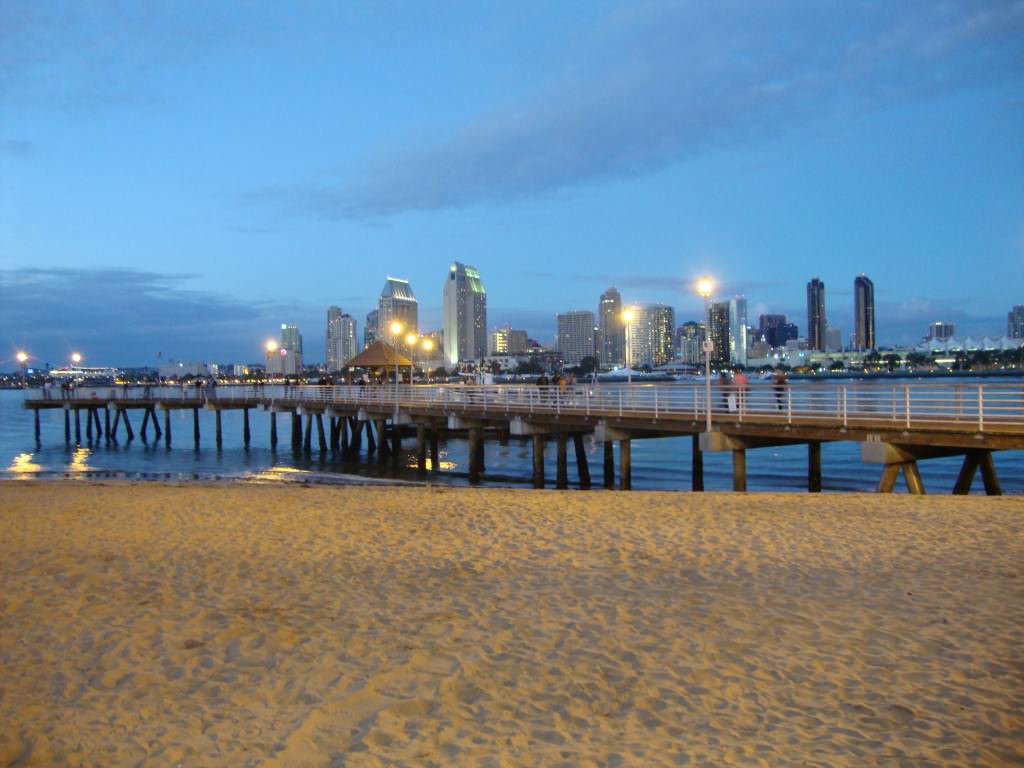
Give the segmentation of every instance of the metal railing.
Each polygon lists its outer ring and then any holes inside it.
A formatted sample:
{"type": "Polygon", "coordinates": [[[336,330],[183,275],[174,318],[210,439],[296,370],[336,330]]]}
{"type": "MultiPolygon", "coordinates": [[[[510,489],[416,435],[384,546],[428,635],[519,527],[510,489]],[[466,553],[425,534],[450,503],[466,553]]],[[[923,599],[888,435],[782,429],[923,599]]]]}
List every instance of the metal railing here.
{"type": "MultiPolygon", "coordinates": [[[[390,408],[395,406],[451,413],[507,414],[524,416],[555,414],[685,420],[703,420],[707,404],[703,383],[668,384],[592,384],[567,386],[505,385],[368,385],[364,386],[268,385],[223,385],[212,387],[161,385],[81,387],[70,392],[26,390],[25,401],[54,400],[80,406],[92,403],[166,402],[271,405],[278,403],[390,408]]],[[[905,382],[857,382],[841,383],[790,383],[781,387],[759,382],[745,388],[717,384],[712,387],[710,404],[713,420],[723,423],[749,422],[794,424],[816,422],[851,427],[882,423],[906,427],[942,426],[981,432],[992,429],[1024,432],[1024,383],[905,382]]]]}

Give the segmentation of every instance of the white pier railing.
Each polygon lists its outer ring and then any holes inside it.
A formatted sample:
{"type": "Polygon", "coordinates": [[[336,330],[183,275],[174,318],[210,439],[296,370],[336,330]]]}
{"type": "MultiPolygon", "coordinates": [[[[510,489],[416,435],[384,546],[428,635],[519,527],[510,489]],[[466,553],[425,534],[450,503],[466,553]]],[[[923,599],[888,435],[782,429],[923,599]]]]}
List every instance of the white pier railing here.
{"type": "MultiPolygon", "coordinates": [[[[454,413],[616,416],[657,420],[703,419],[708,403],[703,383],[667,384],[614,384],[558,386],[514,385],[405,385],[327,386],[278,384],[205,386],[151,385],[80,387],[71,392],[26,390],[26,402],[64,399],[70,405],[146,402],[273,405],[277,403],[329,405],[421,408],[454,413]]],[[[854,382],[793,382],[781,387],[759,382],[743,390],[731,385],[713,385],[710,402],[713,421],[799,424],[825,422],[851,427],[882,423],[906,427],[942,426],[967,431],[1024,431],[1024,383],[959,382],[854,382]]]]}

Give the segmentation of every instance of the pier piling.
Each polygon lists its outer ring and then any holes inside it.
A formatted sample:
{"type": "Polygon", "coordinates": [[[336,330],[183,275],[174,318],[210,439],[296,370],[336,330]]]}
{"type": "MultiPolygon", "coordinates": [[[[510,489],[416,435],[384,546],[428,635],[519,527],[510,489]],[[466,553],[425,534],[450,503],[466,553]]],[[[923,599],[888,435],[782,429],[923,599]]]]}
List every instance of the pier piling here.
{"type": "Polygon", "coordinates": [[[568,485],[567,456],[567,434],[559,432],[556,436],[556,489],[566,489],[568,485]]]}
{"type": "Polygon", "coordinates": [[[533,446],[533,487],[539,489],[544,488],[544,447],[545,439],[544,435],[539,433],[532,436],[533,446]]]}
{"type": "Polygon", "coordinates": [[[810,441],[808,444],[808,491],[811,493],[820,493],[822,489],[821,441],[810,441]]]}
{"type": "Polygon", "coordinates": [[[739,492],[745,492],[747,488],[746,457],[746,448],[737,448],[732,451],[733,469],[733,490],[739,492]]]}
{"type": "Polygon", "coordinates": [[[631,490],[631,440],[627,439],[623,439],[619,441],[620,451],[620,490],[631,490]]]}
{"type": "Polygon", "coordinates": [[[692,468],[692,491],[697,492],[704,492],[704,472],[703,451],[700,445],[700,434],[691,434],[692,468]]]}
{"type": "Polygon", "coordinates": [[[272,411],[270,413],[270,446],[272,451],[276,449],[278,441],[277,428],[276,412],[272,411]]]}
{"type": "Polygon", "coordinates": [[[591,486],[591,479],[586,452],[582,433],[573,433],[573,440],[578,476],[581,489],[589,489],[591,486]]]}

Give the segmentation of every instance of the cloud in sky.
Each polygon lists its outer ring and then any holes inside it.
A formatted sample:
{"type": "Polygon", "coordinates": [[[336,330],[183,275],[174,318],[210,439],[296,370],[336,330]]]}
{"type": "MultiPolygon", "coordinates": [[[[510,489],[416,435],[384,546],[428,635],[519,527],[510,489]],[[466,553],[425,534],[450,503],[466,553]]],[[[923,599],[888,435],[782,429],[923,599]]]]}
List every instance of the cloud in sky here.
{"type": "Polygon", "coordinates": [[[708,149],[774,136],[792,125],[841,110],[872,109],[978,83],[1005,79],[1024,71],[1024,2],[925,2],[824,4],[810,1],[750,3],[726,3],[654,2],[624,6],[592,27],[571,53],[562,72],[531,95],[479,115],[436,140],[415,136],[365,157],[355,172],[331,182],[267,188],[250,197],[284,206],[292,212],[332,219],[362,219],[520,199],[607,179],[626,178],[654,172],[708,149]]]}
{"type": "Polygon", "coordinates": [[[273,333],[282,321],[298,322],[310,329],[321,326],[321,312],[298,307],[243,302],[204,291],[190,290],[189,283],[200,276],[185,274],[164,274],[128,269],[25,269],[0,271],[0,325],[7,337],[0,341],[7,349],[26,348],[39,360],[63,365],[72,350],[81,351],[94,364],[154,365],[159,351],[166,358],[251,362],[259,359],[260,334],[273,333]]]}

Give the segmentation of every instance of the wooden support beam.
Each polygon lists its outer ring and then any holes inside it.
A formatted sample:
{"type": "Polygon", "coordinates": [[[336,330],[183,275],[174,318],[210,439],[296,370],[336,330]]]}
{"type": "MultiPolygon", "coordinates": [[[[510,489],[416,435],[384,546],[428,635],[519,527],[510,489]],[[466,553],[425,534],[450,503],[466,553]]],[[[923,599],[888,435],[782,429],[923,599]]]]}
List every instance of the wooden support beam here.
{"type": "Polygon", "coordinates": [[[418,423],[416,427],[417,447],[416,456],[417,454],[417,467],[418,471],[422,472],[426,470],[426,426],[422,423],[418,423]]]}
{"type": "Polygon", "coordinates": [[[581,489],[589,489],[591,486],[591,479],[586,452],[582,433],[573,433],[573,442],[579,481],[581,489]]]}
{"type": "Polygon", "coordinates": [[[810,441],[808,444],[808,492],[813,493],[820,493],[822,488],[821,441],[810,441]]]}
{"type": "Polygon", "coordinates": [[[121,410],[115,406],[115,414],[112,429],[107,431],[112,435],[112,439],[116,442],[117,438],[117,430],[120,423],[121,415],[121,410]]]}
{"type": "Polygon", "coordinates": [[[75,422],[75,443],[80,445],[81,441],[81,434],[80,413],[80,409],[76,406],[74,410],[75,422]]]}
{"type": "Polygon", "coordinates": [[[429,444],[431,463],[431,470],[434,474],[440,471],[439,444],[438,427],[435,425],[431,427],[429,440],[429,444]]]}
{"type": "Polygon", "coordinates": [[[481,427],[473,427],[468,430],[469,473],[469,478],[471,482],[478,482],[480,477],[481,471],[480,462],[481,446],[483,439],[483,431],[481,427]]]}
{"type": "Polygon", "coordinates": [[[545,436],[541,434],[535,434],[532,436],[533,446],[533,463],[533,488],[544,488],[544,450],[545,436]]]}
{"type": "Polygon", "coordinates": [[[278,442],[276,411],[270,411],[270,446],[272,451],[276,450],[278,442]]]}
{"type": "Polygon", "coordinates": [[[103,426],[99,416],[99,407],[95,407],[91,409],[92,417],[95,423],[97,442],[103,435],[103,426]]]}
{"type": "Polygon", "coordinates": [[[151,417],[150,408],[144,408],[144,417],[139,432],[141,438],[145,443],[147,440],[148,425],[151,417]]]}
{"type": "Polygon", "coordinates": [[[318,443],[319,452],[322,453],[326,452],[328,446],[325,433],[322,414],[316,414],[316,419],[318,443]]]}
{"type": "Polygon", "coordinates": [[[349,425],[348,418],[344,416],[338,418],[339,432],[339,436],[340,450],[346,453],[349,449],[349,425]]]}
{"type": "Polygon", "coordinates": [[[201,440],[200,426],[199,411],[199,407],[193,407],[193,422],[194,444],[195,449],[199,449],[201,440]]]}
{"type": "Polygon", "coordinates": [[[329,447],[332,452],[337,452],[339,447],[338,422],[337,417],[329,416],[329,447]]]}
{"type": "Polygon", "coordinates": [[[312,415],[307,413],[305,421],[305,426],[302,449],[304,453],[309,454],[311,453],[312,437],[312,415]]]}
{"type": "Polygon", "coordinates": [[[364,422],[358,422],[364,427],[367,445],[367,455],[372,455],[377,451],[377,446],[371,421],[366,421],[364,422]]]}
{"type": "Polygon", "coordinates": [[[151,414],[151,421],[153,425],[155,432],[155,440],[159,441],[162,435],[159,423],[154,406],[149,407],[151,414]]]}
{"type": "Polygon", "coordinates": [[[122,421],[126,431],[128,441],[133,440],[135,435],[130,422],[128,409],[126,408],[121,409],[122,417],[122,421]]]}
{"type": "Polygon", "coordinates": [[[302,451],[302,423],[301,416],[295,412],[291,412],[291,441],[293,452],[297,453],[302,451]]]}
{"type": "Polygon", "coordinates": [[[165,445],[168,449],[171,447],[172,437],[170,409],[164,409],[164,435],[165,445]]]}
{"type": "Polygon", "coordinates": [[[970,452],[964,455],[964,460],[953,490],[953,495],[964,495],[969,494],[973,481],[978,469],[980,461],[980,456],[978,452],[970,452]]]}
{"type": "Polygon", "coordinates": [[[623,439],[619,441],[620,453],[620,473],[619,486],[620,490],[631,490],[631,440],[627,439],[623,439]]]}
{"type": "Polygon", "coordinates": [[[364,423],[354,418],[349,418],[349,426],[351,431],[350,448],[352,451],[358,453],[361,448],[364,423]]]}
{"type": "Polygon", "coordinates": [[[902,467],[908,492],[915,495],[924,495],[925,491],[916,460],[903,463],[902,467]]]}
{"type": "Polygon", "coordinates": [[[746,457],[746,448],[739,448],[732,451],[733,465],[733,490],[737,492],[745,492],[747,488],[746,457]]]}
{"type": "Polygon", "coordinates": [[[393,420],[390,427],[391,435],[391,457],[393,466],[398,466],[401,452],[401,427],[396,423],[393,420]]]}
{"type": "Polygon", "coordinates": [[[108,406],[104,406],[105,439],[105,441],[109,444],[114,437],[111,430],[110,410],[108,406]]]}
{"type": "Polygon", "coordinates": [[[249,416],[249,408],[243,408],[243,445],[247,448],[250,446],[251,434],[249,416]]]}
{"type": "Polygon", "coordinates": [[[603,483],[605,488],[610,489],[615,488],[614,450],[612,441],[605,441],[603,444],[603,483]]]}
{"type": "Polygon", "coordinates": [[[700,444],[700,435],[696,433],[691,436],[692,468],[692,491],[697,492],[704,492],[704,470],[703,451],[700,444]]]}
{"type": "Polygon", "coordinates": [[[558,433],[556,436],[556,488],[565,490],[568,486],[567,457],[567,437],[566,433],[558,433]]]}
{"type": "Polygon", "coordinates": [[[65,440],[66,444],[70,444],[71,440],[70,421],[70,410],[65,407],[64,412],[65,440]]]}
{"type": "Polygon", "coordinates": [[[220,408],[215,408],[214,412],[215,416],[215,444],[218,451],[222,449],[223,445],[222,413],[220,408]]]}
{"type": "Polygon", "coordinates": [[[87,407],[86,410],[86,439],[90,445],[93,441],[93,426],[92,409],[87,407]]]}
{"type": "Polygon", "coordinates": [[[896,481],[898,478],[901,466],[900,464],[886,464],[883,469],[878,488],[878,493],[892,493],[894,489],[896,481]]]}
{"type": "Polygon", "coordinates": [[[40,409],[36,408],[34,411],[34,429],[35,439],[37,443],[39,443],[41,434],[40,417],[40,409]]]}
{"type": "Polygon", "coordinates": [[[995,496],[1002,495],[1001,487],[999,483],[991,451],[984,451],[979,458],[979,463],[986,494],[995,496]]]}

